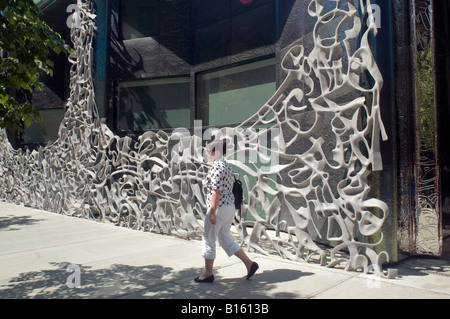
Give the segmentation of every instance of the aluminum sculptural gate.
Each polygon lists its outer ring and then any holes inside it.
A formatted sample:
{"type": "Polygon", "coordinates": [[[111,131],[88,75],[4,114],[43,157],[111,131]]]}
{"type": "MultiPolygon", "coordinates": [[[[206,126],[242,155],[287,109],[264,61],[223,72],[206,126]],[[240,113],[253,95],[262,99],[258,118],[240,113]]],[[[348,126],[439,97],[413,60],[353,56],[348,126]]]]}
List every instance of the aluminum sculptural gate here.
{"type": "MultiPolygon", "coordinates": [[[[247,196],[244,209],[247,215],[236,224],[243,247],[263,253],[275,252],[291,260],[311,260],[314,255],[322,265],[330,267],[343,263],[347,270],[361,270],[366,273],[373,268],[377,275],[389,278],[395,277],[395,272],[381,270],[382,261],[388,259],[387,252],[376,253],[375,248],[383,239],[381,230],[389,208],[382,200],[369,197],[368,177],[371,170],[382,170],[379,138],[387,139],[380,115],[379,97],[383,80],[369,46],[369,37],[377,32],[370,1],[335,2],[335,7],[325,9],[321,0],[312,0],[308,7],[308,14],[317,20],[310,40],[315,44],[309,52],[300,44],[292,46],[280,63],[287,76],[272,98],[253,116],[237,127],[222,128],[214,133],[229,139],[228,161],[245,173],[241,177],[247,196]],[[358,240],[356,233],[366,236],[378,236],[378,243],[366,243],[358,240]],[[255,154],[264,165],[239,160],[251,153],[255,154]],[[334,248],[321,248],[313,238],[334,244],[334,248]],[[362,16],[368,16],[368,28],[362,22],[362,16]],[[337,257],[342,250],[349,254],[345,257],[337,257]],[[318,230],[326,226],[326,235],[318,230]]],[[[201,221],[206,210],[202,182],[208,171],[208,164],[203,160],[202,143],[206,133],[191,136],[182,128],[171,133],[147,131],[134,141],[129,137],[118,137],[99,118],[95,103],[92,75],[93,39],[95,24],[92,1],[79,1],[80,10],[74,16],[79,27],[72,29],[71,37],[76,51],[69,58],[71,64],[70,96],[67,102],[67,110],[59,129],[59,139],[36,151],[13,150],[4,131],[0,131],[0,151],[1,169],[0,198],[7,201],[57,213],[92,219],[130,228],[197,239],[202,233],[201,221]]]]}

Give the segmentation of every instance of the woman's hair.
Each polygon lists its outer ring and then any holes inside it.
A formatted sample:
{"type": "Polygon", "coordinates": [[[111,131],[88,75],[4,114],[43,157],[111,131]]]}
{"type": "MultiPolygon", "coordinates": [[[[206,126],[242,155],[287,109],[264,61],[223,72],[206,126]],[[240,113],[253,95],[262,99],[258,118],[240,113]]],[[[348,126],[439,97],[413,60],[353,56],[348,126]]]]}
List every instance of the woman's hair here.
{"type": "Polygon", "coordinates": [[[223,156],[226,152],[227,147],[226,143],[226,140],[224,139],[222,140],[215,140],[211,142],[206,145],[206,150],[209,152],[220,152],[223,156]]]}

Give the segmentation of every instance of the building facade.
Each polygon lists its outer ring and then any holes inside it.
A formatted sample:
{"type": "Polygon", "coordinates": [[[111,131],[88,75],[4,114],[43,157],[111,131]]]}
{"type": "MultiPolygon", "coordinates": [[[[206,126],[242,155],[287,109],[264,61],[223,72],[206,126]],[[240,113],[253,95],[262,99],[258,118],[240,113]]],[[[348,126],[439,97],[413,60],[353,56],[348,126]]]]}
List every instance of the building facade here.
{"type": "Polygon", "coordinates": [[[245,203],[242,218],[235,223],[243,247],[263,253],[276,253],[294,260],[316,260],[326,266],[345,265],[345,269],[370,271],[370,266],[398,260],[409,254],[441,255],[450,211],[449,160],[445,146],[449,138],[444,122],[449,111],[449,48],[448,3],[429,0],[392,1],[208,0],[155,0],[141,1],[88,1],[36,1],[43,7],[43,18],[63,36],[74,43],[75,53],[67,59],[58,58],[55,78],[46,80],[46,90],[33,94],[33,103],[42,110],[44,122],[26,129],[22,136],[9,134],[10,144],[3,134],[1,199],[55,212],[110,222],[127,227],[193,238],[200,236],[205,209],[202,182],[208,168],[203,159],[202,146],[213,137],[227,138],[229,145],[228,159],[245,185],[245,203]],[[23,169],[21,177],[10,173],[17,164],[23,169]],[[31,149],[23,152],[19,146],[31,149]]]}

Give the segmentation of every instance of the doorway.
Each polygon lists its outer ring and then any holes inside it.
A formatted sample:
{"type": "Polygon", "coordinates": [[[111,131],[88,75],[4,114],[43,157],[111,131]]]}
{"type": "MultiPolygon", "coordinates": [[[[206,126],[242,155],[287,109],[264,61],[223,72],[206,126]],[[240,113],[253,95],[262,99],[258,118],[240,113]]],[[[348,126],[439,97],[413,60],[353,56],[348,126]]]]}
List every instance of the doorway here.
{"type": "Polygon", "coordinates": [[[438,147],[440,167],[441,185],[441,196],[443,240],[443,255],[450,257],[450,130],[448,126],[448,122],[450,118],[450,1],[434,1],[435,41],[435,59],[436,81],[436,94],[438,133],[438,147]]]}

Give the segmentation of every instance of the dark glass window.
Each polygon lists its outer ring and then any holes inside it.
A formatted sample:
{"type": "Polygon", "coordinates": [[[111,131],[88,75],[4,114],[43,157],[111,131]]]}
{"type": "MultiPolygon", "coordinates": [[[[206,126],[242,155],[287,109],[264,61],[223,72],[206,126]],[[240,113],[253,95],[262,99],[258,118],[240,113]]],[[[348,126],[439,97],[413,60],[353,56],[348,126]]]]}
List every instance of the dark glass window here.
{"type": "Polygon", "coordinates": [[[42,117],[42,121],[37,121],[28,127],[24,127],[23,142],[26,144],[32,144],[36,143],[38,144],[47,143],[50,141],[56,141],[58,138],[59,128],[61,123],[63,119],[65,110],[61,108],[57,109],[53,109],[41,110],[39,111],[42,117]]]}
{"type": "Polygon", "coordinates": [[[237,124],[241,123],[257,112],[272,96],[276,90],[275,58],[271,58],[263,60],[202,73],[197,76],[197,117],[202,120],[204,125],[216,125],[237,124]]]}
{"type": "Polygon", "coordinates": [[[180,127],[186,128],[190,127],[189,88],[190,81],[188,76],[184,77],[168,78],[121,82],[118,87],[118,98],[117,127],[118,131],[142,131],[154,129],[179,128],[180,127]]]}
{"type": "Polygon", "coordinates": [[[273,44],[276,42],[276,8],[274,0],[194,0],[194,24],[195,42],[194,63],[199,64],[239,53],[273,44]]]}
{"type": "Polygon", "coordinates": [[[272,44],[276,42],[275,29],[275,5],[274,1],[267,1],[263,0],[248,2],[243,2],[239,0],[232,1],[235,7],[231,16],[231,54],[236,54],[248,50],[261,47],[272,44]]]}
{"type": "Polygon", "coordinates": [[[139,41],[126,42],[127,49],[141,52],[145,62],[143,69],[153,71],[146,76],[160,76],[153,79],[119,82],[114,125],[118,131],[138,131],[183,127],[192,127],[192,118],[201,119],[204,125],[235,125],[255,114],[276,91],[276,82],[275,59],[266,55],[274,52],[276,40],[276,0],[193,0],[187,4],[181,0],[161,1],[121,0],[121,31],[124,39],[131,39],[141,37],[153,37],[161,49],[154,55],[141,49],[139,41]],[[191,67],[189,76],[185,76],[186,70],[177,69],[178,62],[188,61],[191,67]],[[195,98],[195,114],[191,115],[189,106],[195,98]],[[170,51],[170,58],[165,57],[166,52],[170,51]],[[231,61],[242,61],[235,64],[231,61]],[[185,6],[175,5],[181,3],[185,6]]]}
{"type": "Polygon", "coordinates": [[[120,6],[120,30],[122,39],[126,40],[131,39],[154,36],[158,35],[160,30],[160,0],[148,0],[144,1],[138,0],[122,0],[120,6]]]}

